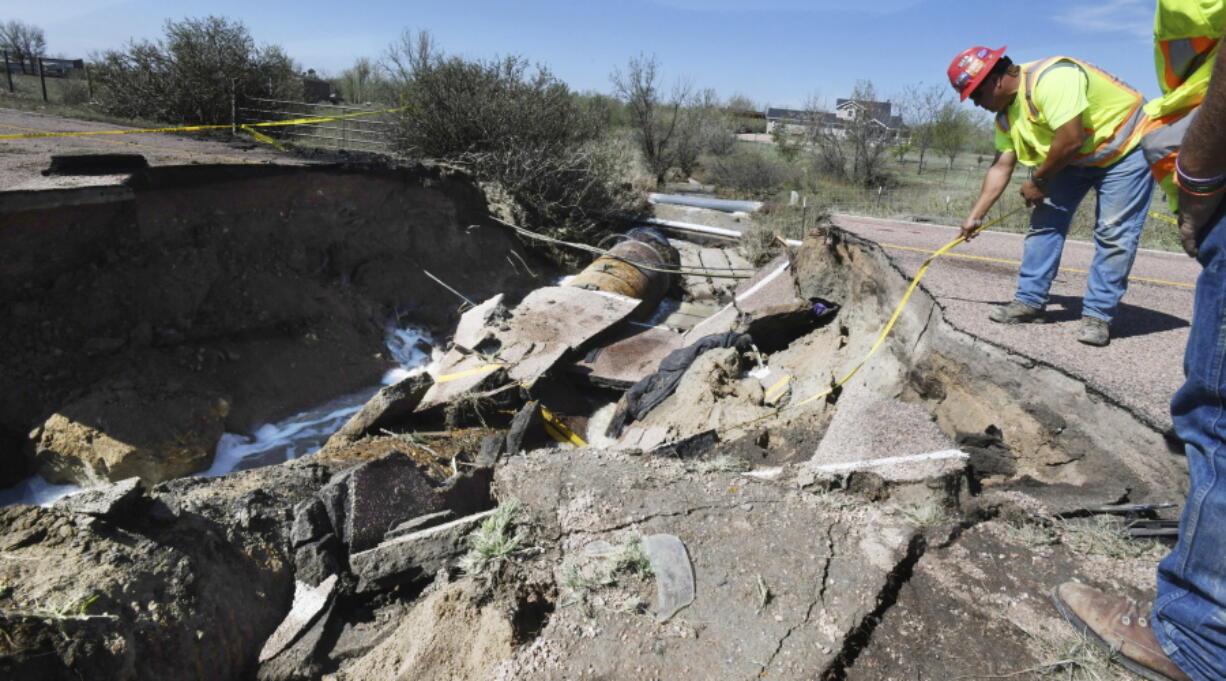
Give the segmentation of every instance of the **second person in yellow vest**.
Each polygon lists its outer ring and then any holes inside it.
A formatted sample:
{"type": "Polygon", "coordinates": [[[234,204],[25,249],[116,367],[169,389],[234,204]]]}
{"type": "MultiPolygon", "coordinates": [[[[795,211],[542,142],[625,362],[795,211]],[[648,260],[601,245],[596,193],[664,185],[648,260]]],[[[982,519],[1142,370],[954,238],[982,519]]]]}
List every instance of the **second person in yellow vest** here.
{"type": "Polygon", "coordinates": [[[1005,53],[1005,48],[971,47],[954,58],[947,73],[960,97],[996,114],[996,159],[986,174],[979,195],[962,227],[962,237],[972,238],[983,219],[1007,187],[1017,162],[1033,168],[1032,175],[1022,186],[1021,195],[1033,207],[1014,300],[993,310],[989,318],[1002,324],[1047,322],[1045,309],[1074,211],[1091,188],[1096,189],[1095,251],[1082,304],[1082,322],[1077,341],[1098,347],[1109,343],[1109,328],[1126,288],[1153,189],[1148,167],[1138,146],[1144,127],[1143,96],[1122,82],[1088,63],[1063,56],[1017,65],[1005,53]]]}

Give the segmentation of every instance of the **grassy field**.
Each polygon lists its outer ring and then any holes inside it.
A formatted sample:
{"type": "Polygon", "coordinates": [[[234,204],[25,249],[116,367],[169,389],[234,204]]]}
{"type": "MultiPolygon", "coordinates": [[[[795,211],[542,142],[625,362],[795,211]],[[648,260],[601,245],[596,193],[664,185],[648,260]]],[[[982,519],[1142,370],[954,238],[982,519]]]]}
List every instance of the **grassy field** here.
{"type": "MultiPolygon", "coordinates": [[[[807,197],[809,206],[833,212],[903,219],[915,219],[950,225],[960,225],[977,197],[983,176],[992,160],[990,156],[968,153],[957,155],[951,168],[947,159],[928,153],[923,174],[917,173],[918,155],[911,152],[901,160],[892,157],[886,162],[894,185],[868,189],[834,181],[800,167],[800,179],[777,195],[776,200],[787,201],[793,189],[807,197]]],[[[1172,251],[1181,251],[1177,229],[1163,193],[1156,188],[1141,239],[1141,247],[1172,251]]],[[[1025,167],[1018,167],[1009,186],[987,217],[989,221],[1006,215],[1023,206],[1019,188],[1028,176],[1025,167]]],[[[1073,216],[1070,238],[1092,240],[1095,207],[1094,192],[1090,191],[1073,216]]],[[[1028,211],[1024,209],[989,228],[1000,231],[1023,232],[1027,229],[1028,211]]],[[[759,152],[776,157],[772,144],[742,143],[759,152]]]]}

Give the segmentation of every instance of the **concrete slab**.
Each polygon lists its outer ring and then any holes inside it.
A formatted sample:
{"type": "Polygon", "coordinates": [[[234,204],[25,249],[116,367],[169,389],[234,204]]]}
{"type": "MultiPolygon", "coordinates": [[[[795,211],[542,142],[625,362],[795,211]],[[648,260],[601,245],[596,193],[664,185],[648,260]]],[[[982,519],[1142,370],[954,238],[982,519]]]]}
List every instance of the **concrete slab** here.
{"type": "Polygon", "coordinates": [[[357,590],[361,592],[377,591],[392,584],[411,580],[435,573],[467,550],[466,537],[494,512],[490,510],[388,540],[371,549],[350,555],[351,570],[359,579],[357,590]]]}
{"type": "Polygon", "coordinates": [[[263,664],[287,648],[305,631],[311,626],[332,601],[338,578],[333,574],[316,587],[311,587],[301,582],[295,582],[295,595],[291,609],[282,622],[265,643],[258,656],[258,661],[263,664]]]}
{"type": "Polygon", "coordinates": [[[440,368],[434,383],[422,398],[416,410],[418,412],[424,411],[440,404],[448,403],[467,393],[491,389],[505,382],[506,373],[504,368],[484,357],[473,354],[465,354],[453,348],[447,352],[440,362],[440,368]]]}
{"type": "Polygon", "coordinates": [[[353,470],[348,481],[349,498],[344,532],[351,553],[361,551],[377,545],[389,530],[405,520],[441,510],[444,506],[444,500],[419,466],[407,456],[398,452],[394,452],[384,457],[365,464],[353,470]]]}
{"type": "Polygon", "coordinates": [[[493,336],[493,329],[489,327],[491,323],[505,316],[506,311],[503,305],[504,294],[499,293],[475,307],[467,311],[462,315],[452,339],[454,344],[470,352],[476,351],[477,347],[485,340],[493,336]]]}
{"type": "Polygon", "coordinates": [[[666,329],[641,327],[634,325],[625,325],[609,344],[590,352],[581,360],[573,365],[575,372],[584,375],[595,384],[622,389],[626,389],[657,370],[660,362],[669,352],[682,347],[683,335],[666,329]]]}
{"type": "Polygon", "coordinates": [[[738,279],[713,276],[722,273],[731,273],[732,265],[727,255],[727,249],[719,248],[704,248],[698,251],[702,269],[710,270],[712,274],[708,277],[712,298],[717,301],[726,301],[737,287],[738,279]]]}

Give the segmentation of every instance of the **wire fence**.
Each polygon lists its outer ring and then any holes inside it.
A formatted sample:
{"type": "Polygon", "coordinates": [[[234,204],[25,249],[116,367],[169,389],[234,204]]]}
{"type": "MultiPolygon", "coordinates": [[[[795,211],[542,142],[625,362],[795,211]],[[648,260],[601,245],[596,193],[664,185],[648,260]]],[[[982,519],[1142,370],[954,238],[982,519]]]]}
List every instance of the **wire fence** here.
{"type": "Polygon", "coordinates": [[[76,106],[89,104],[93,97],[93,84],[89,70],[79,60],[40,60],[36,62],[17,62],[9,60],[7,73],[0,73],[0,97],[27,100],[39,100],[48,103],[76,106]],[[81,66],[71,66],[75,62],[81,66]]]}
{"type": "MultiPolygon", "coordinates": [[[[274,128],[264,128],[260,130],[272,137],[288,140],[298,146],[324,149],[392,153],[391,134],[395,127],[390,113],[369,116],[274,128]]],[[[321,103],[308,103],[259,98],[248,98],[249,106],[236,108],[236,122],[242,124],[281,121],[303,118],[330,117],[365,112],[374,109],[321,103]]]]}

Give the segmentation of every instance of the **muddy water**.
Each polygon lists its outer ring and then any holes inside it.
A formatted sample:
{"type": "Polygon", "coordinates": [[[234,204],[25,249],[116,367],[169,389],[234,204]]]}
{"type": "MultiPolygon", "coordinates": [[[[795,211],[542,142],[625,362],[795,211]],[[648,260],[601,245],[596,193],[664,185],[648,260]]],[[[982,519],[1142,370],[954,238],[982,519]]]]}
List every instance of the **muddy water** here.
{"type": "MultiPolygon", "coordinates": [[[[250,436],[226,432],[218,442],[212,466],[199,475],[207,477],[220,476],[235,471],[276,464],[313,453],[379,390],[381,386],[374,386],[341,396],[277,422],[262,425],[250,436]]],[[[432,366],[433,339],[426,330],[411,326],[401,327],[389,326],[386,338],[388,352],[397,365],[383,375],[381,385],[391,385],[410,376],[430,370],[432,366]]],[[[36,475],[0,492],[0,506],[13,504],[48,505],[65,496],[84,489],[76,485],[53,485],[36,475]]]]}

